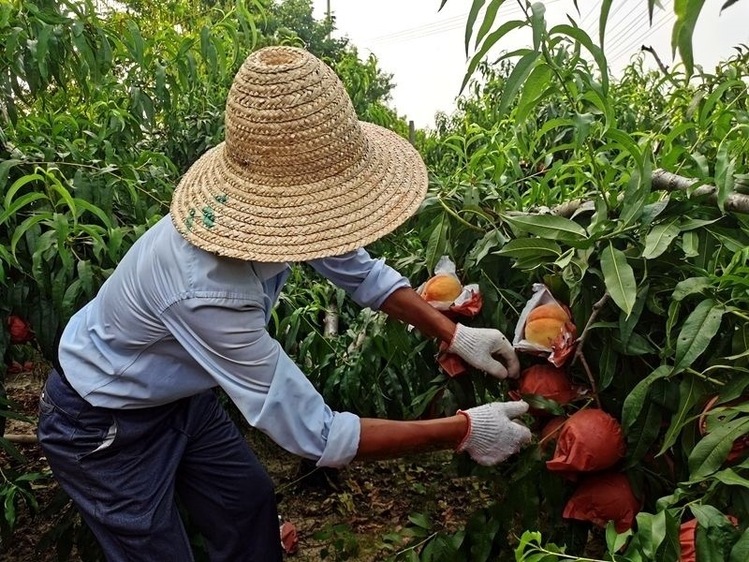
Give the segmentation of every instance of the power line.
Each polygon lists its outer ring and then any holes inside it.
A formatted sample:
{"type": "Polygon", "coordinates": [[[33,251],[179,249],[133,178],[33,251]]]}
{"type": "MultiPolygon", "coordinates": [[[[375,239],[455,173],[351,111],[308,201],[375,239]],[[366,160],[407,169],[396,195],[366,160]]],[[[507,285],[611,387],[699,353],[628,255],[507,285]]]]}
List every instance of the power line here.
{"type": "MultiPolygon", "coordinates": [[[[446,32],[464,26],[468,13],[464,13],[441,21],[405,29],[385,35],[375,37],[367,41],[362,41],[380,45],[390,43],[397,43],[419,39],[433,35],[446,32]]],[[[496,17],[505,16],[522,13],[522,9],[518,6],[512,4],[502,6],[498,11],[496,17]]],[[[547,6],[563,0],[549,0],[546,4],[547,6]]]]}
{"type": "Polygon", "coordinates": [[[424,31],[437,30],[441,28],[452,27],[452,24],[456,23],[463,24],[468,13],[464,13],[456,16],[451,17],[441,21],[410,28],[404,29],[387,34],[371,38],[369,41],[374,42],[389,41],[387,40],[396,39],[424,31]]]}
{"type": "MultiPolygon", "coordinates": [[[[616,58],[634,46],[639,44],[644,37],[663,26],[673,15],[668,13],[664,13],[659,18],[655,19],[652,27],[649,22],[646,18],[644,29],[640,29],[633,38],[629,35],[625,40],[624,38],[617,43],[611,45],[610,50],[612,54],[612,58],[616,58]]],[[[631,27],[643,23],[636,20],[631,27]]]]}
{"type": "Polygon", "coordinates": [[[624,56],[628,53],[629,50],[638,45],[641,45],[643,41],[651,34],[657,31],[667,24],[672,23],[676,17],[673,13],[667,13],[661,17],[660,21],[654,21],[654,24],[644,31],[632,41],[627,44],[624,48],[619,50],[613,54],[611,58],[612,64],[619,61],[624,56]]]}
{"type": "Polygon", "coordinates": [[[588,18],[589,17],[599,9],[601,4],[601,0],[597,0],[595,3],[582,19],[580,21],[580,27],[584,27],[586,25],[585,22],[588,18]]]}

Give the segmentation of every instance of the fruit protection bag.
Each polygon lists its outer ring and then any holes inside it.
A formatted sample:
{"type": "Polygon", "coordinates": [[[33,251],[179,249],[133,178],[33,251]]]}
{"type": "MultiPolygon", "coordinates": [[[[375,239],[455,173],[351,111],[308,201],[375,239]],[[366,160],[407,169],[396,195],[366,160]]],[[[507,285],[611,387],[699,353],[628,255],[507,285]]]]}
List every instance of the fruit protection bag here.
{"type": "Polygon", "coordinates": [[[617,532],[622,533],[631,528],[641,507],[641,503],[635,496],[626,474],[613,472],[590,475],[583,480],[568,501],[563,511],[563,518],[586,521],[590,522],[604,529],[609,521],[613,521],[617,532]]]}
{"type": "MultiPolygon", "coordinates": [[[[428,285],[440,276],[447,276],[453,278],[456,283],[460,283],[456,273],[456,266],[448,256],[442,256],[436,265],[434,271],[434,275],[417,289],[417,293],[432,306],[456,322],[462,317],[472,317],[478,314],[482,308],[483,300],[477,284],[461,285],[458,294],[452,299],[444,300],[440,298],[435,298],[430,294],[428,285]]],[[[448,342],[441,342],[437,358],[438,363],[449,376],[453,377],[467,373],[468,365],[458,356],[447,352],[448,342]]]]}
{"type": "Polygon", "coordinates": [[[554,471],[570,471],[587,472],[603,470],[610,468],[623,458],[626,452],[626,446],[622,430],[618,421],[610,415],[599,409],[591,409],[580,410],[568,418],[561,430],[558,437],[553,458],[546,462],[547,469],[554,471]]]}
{"type": "Polygon", "coordinates": [[[514,334],[513,345],[516,350],[534,355],[547,357],[548,361],[557,367],[561,367],[574,352],[577,340],[577,331],[567,307],[557,301],[545,284],[537,283],[533,285],[533,294],[521,312],[514,334]],[[567,321],[562,322],[556,337],[547,345],[531,341],[526,338],[526,325],[530,314],[535,309],[546,305],[557,307],[566,314],[567,321]]]}
{"type": "Polygon", "coordinates": [[[460,285],[455,265],[448,256],[442,256],[436,265],[434,271],[434,275],[417,289],[417,293],[423,297],[433,307],[444,312],[467,317],[474,317],[482,308],[482,298],[477,284],[460,285]],[[454,298],[443,298],[439,296],[430,295],[428,289],[429,283],[442,276],[452,278],[459,287],[454,298]]]}

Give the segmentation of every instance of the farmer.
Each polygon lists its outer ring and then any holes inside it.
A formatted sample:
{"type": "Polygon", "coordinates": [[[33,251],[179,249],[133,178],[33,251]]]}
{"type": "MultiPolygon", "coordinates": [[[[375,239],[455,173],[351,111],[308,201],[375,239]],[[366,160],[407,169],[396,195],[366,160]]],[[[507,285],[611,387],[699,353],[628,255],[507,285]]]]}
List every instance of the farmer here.
{"type": "Polygon", "coordinates": [[[352,413],[332,411],[300,370],[266,330],[271,311],[289,273],[288,262],[304,262],[345,291],[361,306],[377,309],[449,344],[449,350],[479,369],[500,378],[517,375],[518,361],[511,346],[498,330],[457,326],[422,300],[402,276],[361,248],[390,232],[415,212],[427,189],[427,171],[412,145],[388,130],[357,120],[350,100],[331,68],[300,48],[270,47],[251,54],[238,72],[227,98],[225,142],[203,155],[185,174],[174,193],[170,212],[135,243],[95,297],[68,322],[59,344],[59,369],[52,370],[40,400],[39,440],[53,472],[100,542],[108,560],[191,561],[190,545],[178,511],[177,497],[203,535],[212,561],[272,561],[281,560],[278,519],[272,481],[222,407],[213,389],[220,386],[251,425],[269,435],[280,446],[323,467],[340,467],[356,459],[388,458],[420,451],[453,448],[486,465],[498,464],[530,440],[530,430],[512,419],[527,411],[525,402],[489,403],[441,419],[418,421],[362,419],[352,413]]]}

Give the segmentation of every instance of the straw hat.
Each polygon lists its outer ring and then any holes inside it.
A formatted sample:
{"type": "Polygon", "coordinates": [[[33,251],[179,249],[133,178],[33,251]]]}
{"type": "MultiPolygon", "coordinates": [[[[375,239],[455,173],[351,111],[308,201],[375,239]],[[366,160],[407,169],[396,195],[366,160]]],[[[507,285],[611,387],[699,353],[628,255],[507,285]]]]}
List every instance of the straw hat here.
{"type": "Polygon", "coordinates": [[[373,242],[396,228],[415,212],[427,191],[427,171],[417,151],[402,137],[382,127],[358,121],[344,86],[329,67],[305,50],[288,47],[268,47],[252,53],[245,61],[230,87],[226,107],[226,141],[206,153],[188,170],[175,191],[171,205],[171,216],[177,230],[192,244],[217,254],[239,259],[269,262],[301,261],[338,255],[373,242]]]}

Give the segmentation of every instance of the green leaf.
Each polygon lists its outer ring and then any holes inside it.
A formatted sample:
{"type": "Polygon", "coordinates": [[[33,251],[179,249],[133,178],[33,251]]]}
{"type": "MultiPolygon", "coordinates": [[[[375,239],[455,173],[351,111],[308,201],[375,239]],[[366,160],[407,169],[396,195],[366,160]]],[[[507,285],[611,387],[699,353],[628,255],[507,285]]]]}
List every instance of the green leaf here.
{"type": "Polygon", "coordinates": [[[449,227],[449,220],[445,214],[441,214],[432,224],[431,231],[427,244],[426,251],[426,264],[429,271],[433,272],[438,261],[445,253],[447,245],[447,238],[449,227]]]}
{"type": "Polygon", "coordinates": [[[670,425],[664,437],[662,445],[658,455],[662,454],[670,448],[675,443],[684,427],[693,421],[693,417],[690,415],[697,403],[702,400],[704,387],[696,377],[688,376],[682,380],[679,387],[680,399],[678,408],[672,417],[670,425]]]}
{"type": "Polygon", "coordinates": [[[32,192],[24,195],[12,202],[11,206],[5,209],[0,215],[0,224],[5,223],[9,218],[14,216],[24,207],[37,200],[47,198],[45,194],[36,192],[32,192]]]}
{"type": "Polygon", "coordinates": [[[706,277],[692,277],[677,283],[671,296],[672,300],[677,301],[681,301],[688,296],[695,294],[699,294],[706,290],[712,286],[712,281],[706,277]]]}
{"type": "Polygon", "coordinates": [[[507,215],[502,218],[521,231],[530,233],[548,240],[575,241],[579,241],[587,239],[587,234],[584,228],[577,223],[569,219],[563,217],[552,215],[507,215]]]}
{"type": "Polygon", "coordinates": [[[642,151],[634,139],[626,132],[619,129],[610,128],[605,131],[605,137],[616,144],[618,144],[620,149],[626,150],[635,161],[638,168],[641,168],[643,159],[642,151]]]}
{"type": "Polygon", "coordinates": [[[741,535],[737,542],[733,546],[730,553],[729,562],[746,562],[749,558],[749,528],[747,528],[741,535]]]}
{"type": "Polygon", "coordinates": [[[512,20],[503,24],[495,31],[488,35],[483,43],[480,50],[473,55],[468,65],[459,93],[461,93],[470,79],[479,64],[491,48],[503,37],[512,30],[525,25],[524,20],[512,20]]]}
{"type": "Polygon", "coordinates": [[[566,24],[562,24],[556,26],[549,31],[550,36],[557,34],[567,35],[583,46],[592,54],[595,61],[599,68],[601,79],[601,86],[602,92],[605,96],[608,92],[609,80],[607,63],[603,50],[594,44],[589,35],[581,28],[566,24]]]}
{"type": "Polygon", "coordinates": [[[599,43],[602,49],[605,44],[605,32],[611,6],[613,0],[603,0],[601,4],[601,8],[599,20],[599,43]]]}
{"type": "Polygon", "coordinates": [[[646,237],[645,247],[642,254],[643,258],[648,259],[653,259],[658,257],[664,253],[668,248],[673,240],[681,233],[678,224],[678,218],[674,218],[671,222],[664,224],[660,224],[653,227],[646,237]]]}
{"type": "Polygon", "coordinates": [[[713,477],[724,484],[731,486],[740,486],[749,489],[749,479],[740,476],[735,470],[729,468],[720,471],[714,474],[713,477]]]}
{"type": "Polygon", "coordinates": [[[44,182],[44,176],[37,173],[34,173],[23,176],[16,180],[6,192],[4,200],[4,206],[6,210],[10,207],[15,195],[21,187],[33,181],[39,181],[44,182]]]}
{"type": "Polygon", "coordinates": [[[499,250],[493,253],[498,255],[502,255],[515,258],[524,258],[546,256],[555,258],[561,255],[561,248],[556,242],[549,240],[537,238],[517,238],[507,243],[499,250]]]}
{"type": "Polygon", "coordinates": [[[716,472],[721,468],[729,453],[735,440],[749,432],[749,418],[743,417],[726,422],[717,427],[697,443],[689,455],[688,462],[691,481],[696,482],[716,472]]]}
{"type": "Polygon", "coordinates": [[[705,351],[720,327],[722,317],[726,308],[709,298],[699,303],[686,320],[678,336],[676,344],[674,372],[678,372],[691,366],[694,361],[705,351]]]}
{"type": "MultiPolygon", "coordinates": [[[[465,53],[468,57],[470,38],[474,29],[474,25],[479,13],[485,2],[485,0],[473,0],[466,23],[465,32],[465,53]]],[[[486,21],[486,14],[485,19],[486,21]]]]}
{"type": "Polygon", "coordinates": [[[674,12],[676,16],[676,20],[673,27],[672,36],[672,49],[674,56],[677,49],[685,66],[687,78],[691,76],[693,72],[694,65],[692,45],[692,39],[695,27],[701,11],[703,7],[705,0],[674,0],[674,12]]]}
{"type": "Polygon", "coordinates": [[[502,233],[498,230],[491,230],[484,235],[473,247],[466,257],[464,264],[467,269],[477,265],[490,253],[498,253],[490,251],[497,246],[502,247],[506,244],[506,239],[502,233]]]}
{"type": "Polygon", "coordinates": [[[625,254],[621,251],[613,247],[613,244],[609,243],[603,250],[600,257],[602,271],[606,288],[614,302],[628,315],[632,312],[636,298],[637,286],[632,268],[628,263],[625,254]]]}
{"type": "Polygon", "coordinates": [[[622,425],[625,432],[633,425],[642,409],[651,387],[654,382],[658,380],[669,376],[671,370],[669,366],[665,365],[661,365],[649,375],[639,382],[625,398],[622,410],[622,425]]]}
{"type": "Polygon", "coordinates": [[[545,13],[546,9],[544,4],[540,2],[534,2],[531,6],[531,18],[530,18],[532,30],[533,42],[533,46],[534,50],[539,51],[542,38],[546,30],[545,13]]]}
{"type": "Polygon", "coordinates": [[[667,525],[666,517],[667,511],[661,511],[653,515],[645,512],[638,513],[636,517],[638,534],[643,555],[649,560],[655,560],[657,551],[666,537],[667,525]]]}
{"type": "Polygon", "coordinates": [[[17,159],[8,159],[6,160],[0,161],[0,192],[5,192],[5,184],[6,184],[10,169],[11,168],[21,163],[21,161],[17,159]]]}
{"type": "Polygon", "coordinates": [[[532,70],[526,81],[518,103],[518,109],[516,115],[516,120],[520,122],[524,121],[527,117],[529,112],[536,106],[550,83],[553,72],[551,68],[546,64],[541,62],[532,70]]]}
{"type": "Polygon", "coordinates": [[[536,62],[540,57],[541,53],[537,51],[532,51],[522,57],[518,60],[504,85],[500,102],[497,112],[500,115],[504,115],[520,89],[533,69],[536,62]]]}
{"type": "MultiPolygon", "coordinates": [[[[486,9],[483,21],[475,39],[474,47],[475,49],[490,30],[495,21],[498,10],[504,2],[504,0],[492,0],[486,9]]],[[[466,56],[468,53],[466,45],[466,56]]],[[[467,34],[467,39],[471,34],[467,34]]]]}
{"type": "Polygon", "coordinates": [[[730,158],[729,149],[730,144],[724,141],[720,145],[716,157],[714,181],[718,189],[717,194],[718,205],[721,210],[724,210],[724,205],[727,198],[734,190],[735,180],[734,176],[736,164],[736,158],[730,158]]]}
{"type": "Polygon", "coordinates": [[[644,412],[639,414],[634,422],[629,427],[626,432],[627,442],[627,467],[637,467],[642,459],[648,452],[657,439],[660,434],[661,428],[661,423],[663,418],[661,406],[651,401],[647,401],[644,412]]]}

